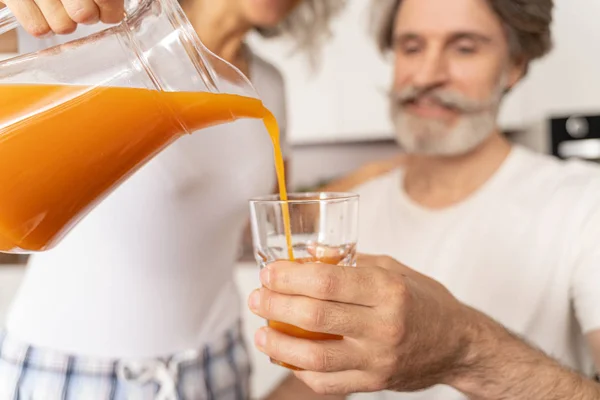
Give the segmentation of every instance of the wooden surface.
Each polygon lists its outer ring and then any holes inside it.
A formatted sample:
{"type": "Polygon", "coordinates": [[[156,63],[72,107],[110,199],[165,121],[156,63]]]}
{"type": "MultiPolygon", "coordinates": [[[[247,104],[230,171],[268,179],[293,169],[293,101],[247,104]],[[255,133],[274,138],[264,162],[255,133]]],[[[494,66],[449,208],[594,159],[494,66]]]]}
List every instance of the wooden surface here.
{"type": "Polygon", "coordinates": [[[24,255],[8,254],[0,253],[0,265],[11,264],[17,265],[21,265],[26,263],[27,257],[24,255]]]}

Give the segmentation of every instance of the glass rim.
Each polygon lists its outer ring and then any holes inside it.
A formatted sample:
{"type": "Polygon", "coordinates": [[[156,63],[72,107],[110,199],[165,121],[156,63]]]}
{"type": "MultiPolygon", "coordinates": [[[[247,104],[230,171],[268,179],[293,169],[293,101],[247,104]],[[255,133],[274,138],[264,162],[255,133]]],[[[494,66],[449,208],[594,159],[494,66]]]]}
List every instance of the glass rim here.
{"type": "Polygon", "coordinates": [[[250,204],[309,204],[320,203],[341,202],[351,200],[358,200],[360,196],[356,193],[346,192],[329,192],[296,192],[288,193],[288,200],[286,201],[280,199],[280,195],[276,194],[254,197],[249,200],[250,204]]]}

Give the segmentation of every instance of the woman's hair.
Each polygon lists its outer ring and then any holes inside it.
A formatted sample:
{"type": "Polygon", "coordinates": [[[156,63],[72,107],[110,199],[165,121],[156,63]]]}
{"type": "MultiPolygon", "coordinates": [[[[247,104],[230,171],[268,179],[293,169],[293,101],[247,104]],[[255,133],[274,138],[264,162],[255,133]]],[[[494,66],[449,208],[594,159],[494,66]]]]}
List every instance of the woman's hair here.
{"type": "Polygon", "coordinates": [[[272,28],[263,28],[257,27],[256,29],[264,38],[271,38],[285,36],[290,37],[295,43],[294,51],[304,51],[313,57],[316,56],[324,41],[331,36],[330,23],[333,17],[339,14],[346,4],[346,0],[303,0],[297,7],[279,26],[272,28]]]}
{"type": "MultiPolygon", "coordinates": [[[[512,58],[516,61],[524,62],[526,69],[530,62],[547,54],[552,49],[551,31],[553,0],[486,0],[502,23],[506,31],[512,58]]],[[[393,48],[393,32],[396,16],[403,0],[373,0],[373,15],[379,49],[385,52],[393,48]]]]}

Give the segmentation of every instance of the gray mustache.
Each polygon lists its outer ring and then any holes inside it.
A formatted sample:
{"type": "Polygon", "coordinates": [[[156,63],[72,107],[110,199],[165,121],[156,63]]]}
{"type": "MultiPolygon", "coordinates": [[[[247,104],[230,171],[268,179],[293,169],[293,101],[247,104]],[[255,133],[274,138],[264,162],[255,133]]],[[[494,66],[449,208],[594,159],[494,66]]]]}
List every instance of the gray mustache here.
{"type": "Polygon", "coordinates": [[[422,99],[427,99],[441,106],[453,109],[465,113],[473,113],[482,111],[491,106],[486,102],[475,101],[467,98],[461,94],[450,90],[421,88],[411,86],[405,88],[400,91],[392,91],[389,93],[390,99],[394,102],[397,107],[403,107],[407,103],[416,101],[422,99]]]}

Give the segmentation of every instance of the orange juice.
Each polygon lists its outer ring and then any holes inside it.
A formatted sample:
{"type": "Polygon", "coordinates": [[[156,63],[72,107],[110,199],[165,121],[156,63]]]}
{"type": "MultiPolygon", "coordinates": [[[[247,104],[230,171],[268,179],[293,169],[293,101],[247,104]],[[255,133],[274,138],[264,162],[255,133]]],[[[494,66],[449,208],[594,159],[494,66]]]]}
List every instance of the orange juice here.
{"type": "MultiPolygon", "coordinates": [[[[148,89],[54,85],[0,85],[0,252],[42,251],[53,247],[72,226],[113,189],[148,160],[186,131],[191,132],[213,125],[232,121],[238,118],[262,118],[273,141],[281,198],[286,199],[284,166],[279,146],[279,131],[274,117],[257,99],[234,95],[197,92],[161,92],[148,89]]],[[[289,215],[285,215],[287,231],[289,233],[289,215]]],[[[289,253],[293,259],[290,244],[289,253]]]]}

